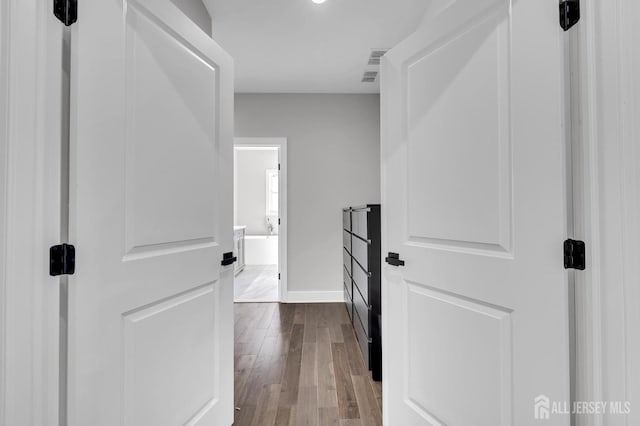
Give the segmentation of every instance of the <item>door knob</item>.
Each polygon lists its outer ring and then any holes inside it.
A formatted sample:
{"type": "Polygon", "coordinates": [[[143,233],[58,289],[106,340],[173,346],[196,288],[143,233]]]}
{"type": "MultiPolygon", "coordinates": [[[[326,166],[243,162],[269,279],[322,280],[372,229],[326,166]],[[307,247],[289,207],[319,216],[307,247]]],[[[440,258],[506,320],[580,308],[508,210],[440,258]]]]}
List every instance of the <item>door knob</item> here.
{"type": "Polygon", "coordinates": [[[394,266],[404,266],[405,262],[399,258],[399,254],[397,253],[389,252],[387,257],[385,259],[386,263],[387,263],[394,266]]]}

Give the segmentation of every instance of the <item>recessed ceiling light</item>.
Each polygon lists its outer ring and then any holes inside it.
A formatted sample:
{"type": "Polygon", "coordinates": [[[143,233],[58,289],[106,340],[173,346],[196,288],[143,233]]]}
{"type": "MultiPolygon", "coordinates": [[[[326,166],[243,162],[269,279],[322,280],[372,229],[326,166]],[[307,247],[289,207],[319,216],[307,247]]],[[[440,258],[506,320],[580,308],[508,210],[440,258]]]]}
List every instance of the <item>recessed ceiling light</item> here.
{"type": "Polygon", "coordinates": [[[313,3],[317,4],[321,4],[325,2],[327,0],[312,0],[313,3]]]}

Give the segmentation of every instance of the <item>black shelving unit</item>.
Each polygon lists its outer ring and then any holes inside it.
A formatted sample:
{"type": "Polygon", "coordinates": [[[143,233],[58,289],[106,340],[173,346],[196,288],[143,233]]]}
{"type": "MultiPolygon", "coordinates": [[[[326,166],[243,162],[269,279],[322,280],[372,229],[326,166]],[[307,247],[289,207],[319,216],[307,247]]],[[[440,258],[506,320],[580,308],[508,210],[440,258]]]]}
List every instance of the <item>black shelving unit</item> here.
{"type": "Polygon", "coordinates": [[[351,319],[365,359],[372,374],[373,379],[379,381],[382,377],[381,314],[381,249],[380,204],[370,204],[364,206],[343,208],[343,277],[345,305],[351,319]]]}

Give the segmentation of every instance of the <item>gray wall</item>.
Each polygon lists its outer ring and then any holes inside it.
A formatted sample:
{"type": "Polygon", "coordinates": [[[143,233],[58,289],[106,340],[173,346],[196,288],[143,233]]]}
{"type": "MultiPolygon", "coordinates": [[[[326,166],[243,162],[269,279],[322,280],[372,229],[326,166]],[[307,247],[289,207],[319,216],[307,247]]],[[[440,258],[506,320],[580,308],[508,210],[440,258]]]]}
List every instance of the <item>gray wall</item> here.
{"type": "Polygon", "coordinates": [[[202,0],[171,0],[176,6],[208,35],[212,36],[212,20],[202,0]]]}
{"type": "Polygon", "coordinates": [[[265,150],[236,150],[234,155],[235,167],[235,179],[234,192],[236,204],[234,219],[236,225],[247,225],[246,235],[265,235],[269,233],[266,222],[266,169],[277,169],[278,161],[278,150],[269,151],[265,150]]]}
{"type": "Polygon", "coordinates": [[[380,199],[380,132],[378,95],[270,94],[237,94],[235,100],[235,137],[288,137],[288,291],[342,291],[342,241],[341,208],[345,206],[378,203],[380,199]]]}

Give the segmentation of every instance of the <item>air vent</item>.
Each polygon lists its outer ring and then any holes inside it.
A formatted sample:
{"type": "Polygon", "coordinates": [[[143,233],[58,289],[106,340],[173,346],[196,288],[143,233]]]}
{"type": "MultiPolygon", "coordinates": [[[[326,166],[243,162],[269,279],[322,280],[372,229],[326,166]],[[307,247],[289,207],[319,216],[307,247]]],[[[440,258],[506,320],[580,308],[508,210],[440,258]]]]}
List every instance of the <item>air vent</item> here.
{"type": "Polygon", "coordinates": [[[364,73],[361,81],[364,83],[371,83],[375,82],[378,75],[378,71],[365,71],[364,73]]]}
{"type": "Polygon", "coordinates": [[[371,66],[379,66],[381,63],[381,59],[384,54],[390,49],[373,49],[368,60],[368,65],[371,66]]]}

